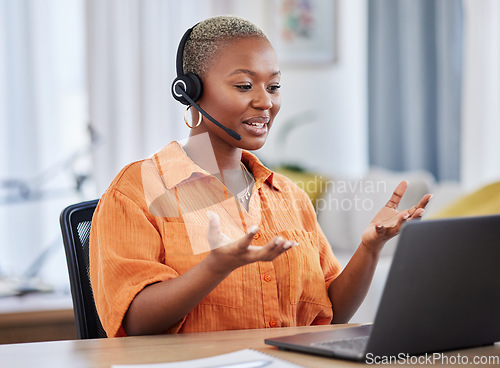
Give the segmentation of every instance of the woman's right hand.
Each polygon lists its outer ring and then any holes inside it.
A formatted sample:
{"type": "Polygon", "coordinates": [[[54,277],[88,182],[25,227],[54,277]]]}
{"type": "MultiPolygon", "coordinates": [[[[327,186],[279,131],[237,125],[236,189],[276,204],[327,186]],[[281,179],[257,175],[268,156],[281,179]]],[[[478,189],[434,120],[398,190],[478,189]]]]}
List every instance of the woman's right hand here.
{"type": "Polygon", "coordinates": [[[235,269],[244,265],[258,261],[271,261],[289,249],[299,244],[279,237],[275,237],[264,246],[254,246],[250,244],[258,230],[258,226],[251,226],[242,238],[234,241],[221,232],[219,216],[213,212],[209,212],[209,226],[207,236],[211,250],[206,260],[210,262],[214,272],[226,274],[231,272],[235,269]]]}

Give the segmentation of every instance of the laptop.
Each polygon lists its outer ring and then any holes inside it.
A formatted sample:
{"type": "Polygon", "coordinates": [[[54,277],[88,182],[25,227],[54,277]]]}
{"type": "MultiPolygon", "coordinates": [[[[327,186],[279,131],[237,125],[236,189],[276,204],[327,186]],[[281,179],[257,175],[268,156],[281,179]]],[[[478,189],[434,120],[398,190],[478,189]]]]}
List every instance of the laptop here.
{"type": "Polygon", "coordinates": [[[369,362],[397,357],[447,351],[492,344],[500,340],[500,215],[475,217],[417,221],[408,222],[401,230],[396,250],[373,324],[267,339],[264,343],[284,349],[322,355],[337,358],[369,362]]]}

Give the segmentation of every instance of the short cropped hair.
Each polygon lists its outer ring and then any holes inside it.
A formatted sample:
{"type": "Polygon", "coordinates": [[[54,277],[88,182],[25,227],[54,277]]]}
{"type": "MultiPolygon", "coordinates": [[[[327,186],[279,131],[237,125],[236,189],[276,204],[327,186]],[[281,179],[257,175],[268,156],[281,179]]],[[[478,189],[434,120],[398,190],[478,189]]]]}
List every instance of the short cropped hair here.
{"type": "Polygon", "coordinates": [[[194,27],[185,45],[183,57],[183,69],[184,73],[191,72],[196,74],[202,79],[210,65],[210,62],[215,59],[218,51],[229,42],[239,39],[251,37],[262,38],[268,40],[266,36],[260,28],[245,19],[233,16],[219,16],[207,19],[201,22],[194,27]]]}

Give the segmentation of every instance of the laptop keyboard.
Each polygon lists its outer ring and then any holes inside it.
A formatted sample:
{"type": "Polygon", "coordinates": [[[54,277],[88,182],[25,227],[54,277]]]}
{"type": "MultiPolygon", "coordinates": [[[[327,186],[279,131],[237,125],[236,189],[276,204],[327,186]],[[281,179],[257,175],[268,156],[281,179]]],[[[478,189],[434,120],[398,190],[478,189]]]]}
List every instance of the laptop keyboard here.
{"type": "Polygon", "coordinates": [[[329,341],[325,341],[313,343],[310,345],[324,349],[329,350],[340,355],[346,355],[356,357],[361,355],[365,352],[369,336],[363,336],[359,337],[355,337],[350,339],[329,341]]]}

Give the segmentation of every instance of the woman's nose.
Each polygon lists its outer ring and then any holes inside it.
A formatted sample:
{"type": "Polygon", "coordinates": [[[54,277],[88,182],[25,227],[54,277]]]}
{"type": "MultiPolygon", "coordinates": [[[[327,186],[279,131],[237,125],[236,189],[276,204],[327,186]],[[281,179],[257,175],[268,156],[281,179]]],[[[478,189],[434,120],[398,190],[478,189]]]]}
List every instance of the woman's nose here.
{"type": "Polygon", "coordinates": [[[271,109],[273,106],[272,96],[269,93],[265,88],[258,88],[260,89],[256,90],[251,103],[254,108],[265,110],[271,109]]]}

